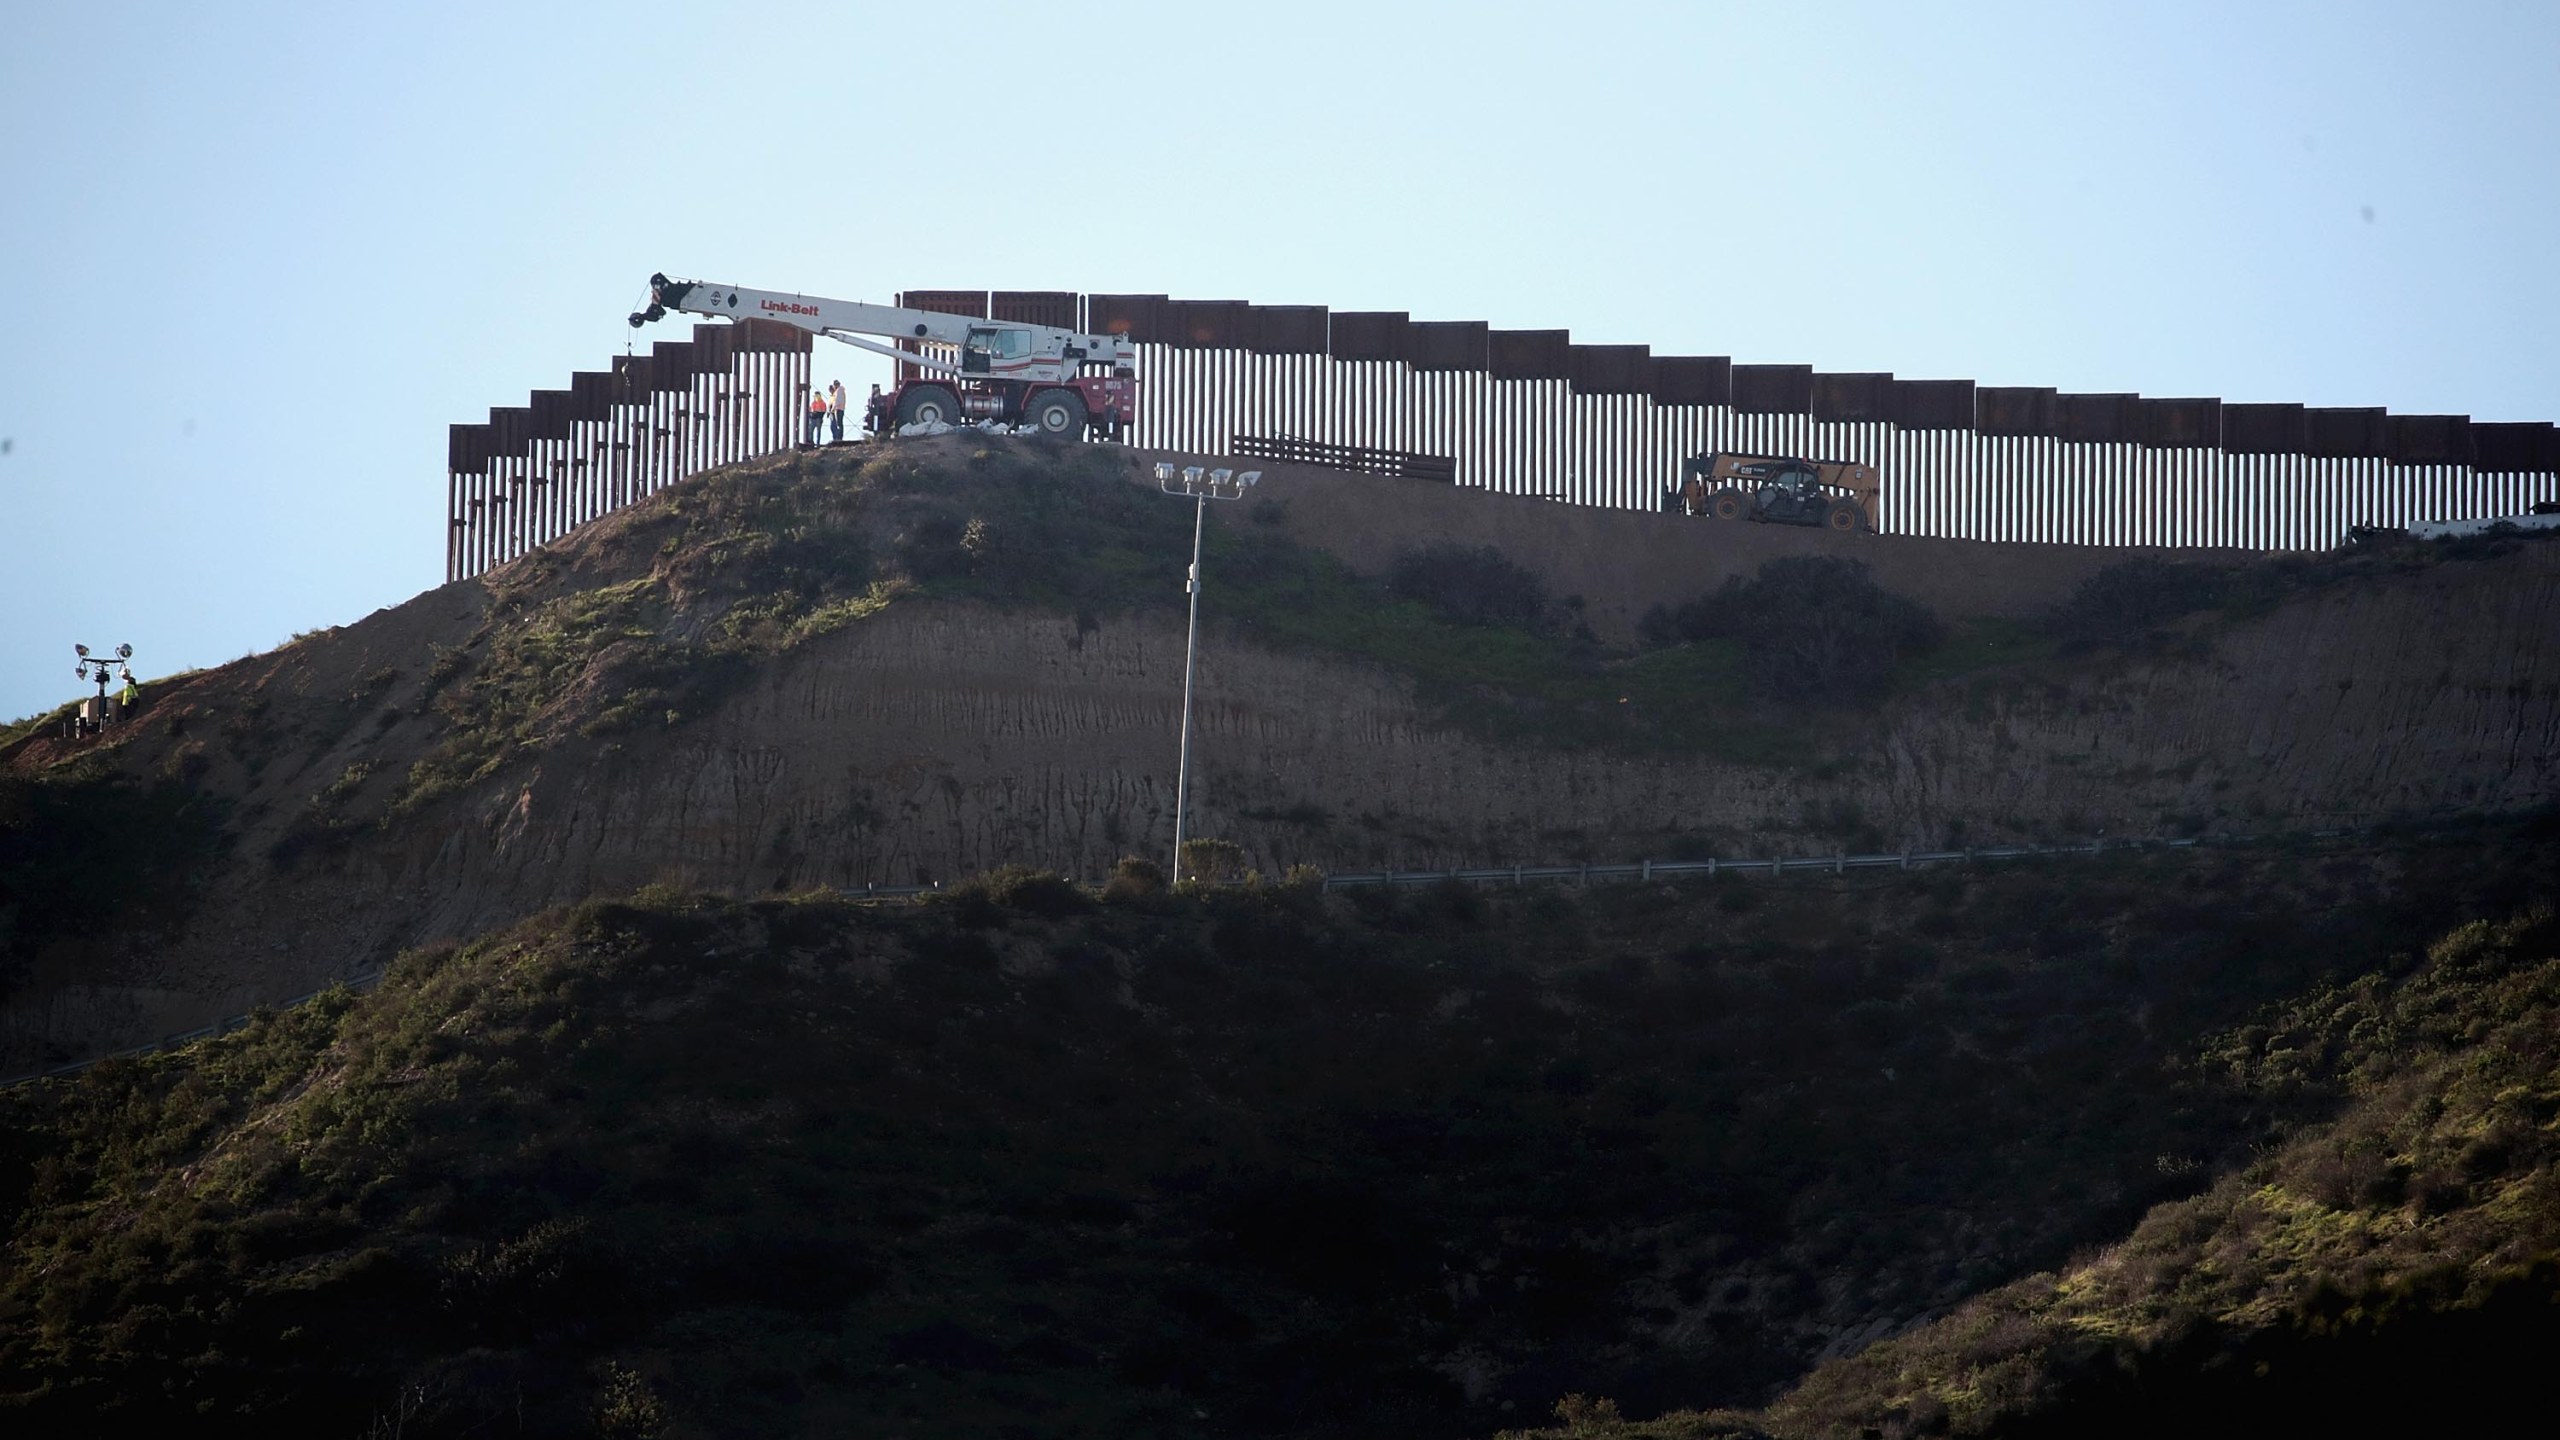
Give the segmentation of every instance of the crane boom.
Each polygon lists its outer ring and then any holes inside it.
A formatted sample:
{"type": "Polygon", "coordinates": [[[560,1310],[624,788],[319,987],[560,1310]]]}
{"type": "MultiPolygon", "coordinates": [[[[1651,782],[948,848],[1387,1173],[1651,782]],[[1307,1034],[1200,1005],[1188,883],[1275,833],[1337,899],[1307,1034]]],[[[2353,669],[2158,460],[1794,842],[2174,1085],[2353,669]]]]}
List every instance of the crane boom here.
{"type": "Polygon", "coordinates": [[[822,334],[835,331],[874,335],[891,335],[956,344],[963,342],[971,317],[770,291],[726,284],[672,279],[662,274],[651,276],[651,308],[630,317],[635,328],[673,309],[716,318],[761,318],[777,320],[822,334]]]}
{"type": "MultiPolygon", "coordinates": [[[[636,328],[673,310],[715,318],[759,318],[775,320],[879,352],[883,347],[862,344],[858,336],[894,337],[904,343],[938,343],[967,351],[974,340],[991,340],[991,360],[1017,362],[989,367],[1015,379],[1067,380],[1084,365],[1125,365],[1130,347],[1120,336],[1088,336],[1069,329],[1021,322],[996,322],[963,315],[672,278],[660,274],[651,276],[651,306],[629,318],[636,328]]],[[[903,346],[883,351],[930,369],[967,372],[969,367],[907,351],[903,346]]]]}
{"type": "Polygon", "coordinates": [[[1087,334],[1059,327],[672,278],[662,273],[651,276],[648,307],[628,317],[635,329],[674,311],[729,320],[756,318],[778,321],[934,372],[904,381],[866,421],[867,428],[927,421],[948,424],[977,419],[1027,423],[1055,436],[1080,435],[1093,426],[1110,438],[1122,434],[1135,415],[1134,344],[1123,336],[1087,334]]]}

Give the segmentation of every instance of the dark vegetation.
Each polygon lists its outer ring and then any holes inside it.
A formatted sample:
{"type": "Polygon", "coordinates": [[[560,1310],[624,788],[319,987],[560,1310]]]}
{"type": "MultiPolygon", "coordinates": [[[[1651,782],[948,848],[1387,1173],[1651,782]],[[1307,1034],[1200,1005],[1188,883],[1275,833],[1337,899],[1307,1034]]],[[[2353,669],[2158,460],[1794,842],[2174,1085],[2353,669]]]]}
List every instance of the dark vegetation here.
{"type": "Polygon", "coordinates": [[[1657,606],[1639,624],[1644,639],[1655,645],[1723,639],[1739,646],[1748,682],[1764,696],[1787,702],[1871,704],[1886,695],[1906,661],[1935,647],[1944,637],[1944,627],[1925,605],[1876,585],[1863,562],[1832,556],[1791,556],[1769,560],[1751,578],[1734,577],[1713,593],[1672,608],[1657,606]]]}
{"type": "Polygon", "coordinates": [[[2243,618],[2263,613],[2292,598],[2344,583],[2423,573],[2438,566],[2493,560],[2526,545],[2552,543],[2552,532],[2511,532],[2432,542],[2380,540],[2319,553],[2279,555],[2237,564],[2141,557],[2101,570],[2082,583],[2045,621],[2045,630],[2066,649],[2163,650],[2178,643],[2180,623],[2195,617],[2243,618]]]}
{"type": "Polygon", "coordinates": [[[1392,563],[1387,588],[1399,597],[1420,602],[1442,618],[1460,625],[1502,625],[1535,630],[1548,619],[1549,599],[1544,581],[1491,546],[1469,547],[1449,542],[1400,551],[1392,563]]]}
{"type": "Polygon", "coordinates": [[[2367,974],[2318,988],[2205,1047],[2196,1071],[2273,1108],[2309,1101],[2342,1113],[2271,1148],[2197,1198],[2163,1208],[2096,1260],[1988,1295],[1947,1322],[1823,1377],[1789,1407],[1818,1431],[1854,1434],[1850,1410],[1874,1406],[1860,1383],[1889,1373],[1910,1399],[1880,1416],[1901,1431],[2109,1437],[2159,1434],[2185,1416],[2322,1434],[2408,1433],[2447,1426],[2468,1433],[2539,1406],[2560,1332],[2560,941],[2560,922],[2544,907],[2505,923],[2470,923],[2431,947],[2413,972],[2367,974]]]}
{"type": "Polygon", "coordinates": [[[1751,577],[1730,579],[1716,592],[1651,610],[1638,622],[1642,657],[1709,655],[1729,698],[1736,689],[1780,706],[1867,709],[1891,695],[1939,680],[2029,667],[2054,656],[2099,650],[2165,655],[2195,648],[2199,622],[2252,618],[2296,598],[2339,584],[2422,573],[2437,566],[2495,559],[2525,545],[2552,543],[2551,532],[2522,532],[2425,543],[2388,539],[2314,554],[2284,554],[2235,564],[2141,556],[2094,574],[2048,614],[2028,621],[1976,617],[1951,628],[1924,605],[1875,585],[1864,564],[1838,556],[1781,557],[1751,577]]]}
{"type": "Polygon", "coordinates": [[[1535,578],[1494,550],[1408,551],[1393,566],[1407,591],[1368,581],[1327,556],[1257,531],[1212,532],[1203,612],[1269,644],[1376,662],[1408,677],[1448,724],[1484,738],[1533,744],[1687,750],[1746,760],[1789,762],[1789,728],[1756,711],[1738,677],[1738,653],[1729,647],[1701,645],[1627,655],[1603,651],[1575,616],[1576,597],[1538,601],[1535,620],[1515,622],[1497,617],[1530,615],[1529,599],[1544,589],[1535,578]],[[1482,605],[1466,597],[1462,576],[1487,577],[1507,599],[1482,605]]]}
{"type": "Polygon", "coordinates": [[[2560,1110],[2560,925],[2546,906],[2504,922],[2466,924],[2427,949],[2423,960],[2319,987],[2204,1045],[2191,1073],[2274,1112],[2330,1111],[2335,1117],[2296,1128],[2194,1197],[2156,1207],[2121,1244],[1974,1299],[1940,1322],[1825,1368],[1763,1415],[1677,1413],[1643,1424],[1585,1408],[1553,1436],[1710,1437],[1763,1428],[1788,1436],[2147,1437],[2181,1432],[2366,1436],[2498,1433],[2546,1403],[2549,1360],[2560,1340],[2560,1110]]]}
{"type": "Polygon", "coordinates": [[[2060,642],[2074,648],[2166,643],[2170,638],[2167,627],[2186,616],[2220,605],[2232,589],[2232,569],[2199,562],[2176,562],[2144,556],[2092,574],[2050,618],[2049,627],[2060,642]]]}
{"type": "Polygon", "coordinates": [[[183,922],[229,838],[226,808],[177,776],[141,781],[119,776],[94,758],[37,775],[0,772],[0,996],[15,988],[31,961],[53,941],[131,931],[166,930],[183,922]]]}
{"type": "MultiPolygon", "coordinates": [[[[1142,861],[1103,900],[1036,872],[1002,872],[928,906],[871,910],[823,899],[741,904],[656,892],[545,918],[464,948],[411,955],[373,995],[337,994],[216,1041],[0,1095],[0,1422],[21,1433],[470,1434],[1461,1435],[1540,1420],[1563,1395],[1586,1433],[1683,1404],[1760,1402],[1843,1328],[1938,1310],[2122,1233],[2155,1204],[2250,1207],[2265,1186],[2481,1215],[2539,1152],[2544,1095],[2477,1056],[2475,1091],[2452,1096],[2404,1176],[2345,1129],[2330,1178],[2292,1181],[2257,1157],[2377,1085],[2413,1107],[2385,1060],[2489,1023],[2466,999],[2429,1010],[2398,959],[2456,921],[2547,894],[2560,837],[2510,828],[2367,849],[2130,855],[2015,869],[1515,895],[1452,888],[1323,896],[1302,885],[1176,894],[1142,861]]],[[[2476,937],[2449,948],[2502,1017],[2548,1026],[2549,995],[2511,984],[2476,937]]],[[[2551,1074],[2546,1052],[2522,1049],[2512,1075],[2551,1074]]]]}

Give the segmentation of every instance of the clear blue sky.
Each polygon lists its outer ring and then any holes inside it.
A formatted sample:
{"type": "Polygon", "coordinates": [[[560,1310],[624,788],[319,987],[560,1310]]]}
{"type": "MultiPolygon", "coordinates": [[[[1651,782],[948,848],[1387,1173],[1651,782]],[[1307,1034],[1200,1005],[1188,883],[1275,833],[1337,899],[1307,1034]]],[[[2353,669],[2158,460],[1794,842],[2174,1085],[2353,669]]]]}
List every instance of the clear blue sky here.
{"type": "MultiPolygon", "coordinates": [[[[12,295],[0,368],[0,714],[21,715],[77,694],[70,645],[133,643],[147,675],[221,662],[404,599],[441,581],[444,429],[606,361],[651,270],[861,299],[938,286],[1166,292],[1572,329],[1579,340],[1915,376],[2536,419],[2560,418],[2560,4],[1829,4],[753,5],[152,5],[31,1],[12,7],[0,53],[0,257],[12,295]]],[[[847,349],[838,370],[859,389],[874,362],[847,349]]]]}

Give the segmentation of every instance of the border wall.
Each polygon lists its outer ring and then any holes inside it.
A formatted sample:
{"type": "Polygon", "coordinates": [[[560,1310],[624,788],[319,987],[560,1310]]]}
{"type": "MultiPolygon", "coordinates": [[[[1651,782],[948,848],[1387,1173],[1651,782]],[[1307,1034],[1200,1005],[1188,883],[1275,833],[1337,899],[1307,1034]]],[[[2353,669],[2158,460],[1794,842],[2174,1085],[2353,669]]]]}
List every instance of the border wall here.
{"type": "Polygon", "coordinates": [[[609,371],[575,373],[567,390],[533,391],[526,406],[494,409],[485,423],[453,425],[448,436],[447,580],[478,574],[697,472],[787,447],[800,439],[810,383],[811,334],[790,325],[753,319],[696,325],[691,341],[659,341],[648,354],[615,357],[609,371]]]}
{"type": "MultiPolygon", "coordinates": [[[[1644,345],[1577,345],[1566,330],[1497,330],[1480,321],[1415,321],[1406,313],[1049,291],[905,291],[897,302],[911,308],[1125,334],[1138,344],[1139,412],[1130,440],[1137,447],[1229,456],[1242,438],[1401,453],[1462,486],[1618,509],[1656,510],[1688,457],[1716,449],[1864,462],[1881,475],[1879,532],[1999,541],[2314,550],[2335,546],[2350,528],[2514,514],[2560,496],[2560,435],[2549,422],[2476,422],[2465,416],[2006,387],[1653,353],[1644,345]]],[[[476,574],[691,473],[795,444],[808,394],[811,336],[775,322],[697,324],[691,342],[666,342],[478,424],[453,426],[449,460],[448,579],[476,574]]]]}

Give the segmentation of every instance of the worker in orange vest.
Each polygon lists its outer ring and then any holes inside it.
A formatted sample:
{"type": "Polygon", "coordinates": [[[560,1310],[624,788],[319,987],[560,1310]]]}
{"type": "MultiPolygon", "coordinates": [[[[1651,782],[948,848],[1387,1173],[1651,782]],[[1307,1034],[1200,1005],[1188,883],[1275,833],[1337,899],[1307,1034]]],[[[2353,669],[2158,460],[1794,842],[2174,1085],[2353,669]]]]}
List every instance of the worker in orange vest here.
{"type": "Polygon", "coordinates": [[[807,443],[813,446],[819,443],[822,428],[826,419],[828,408],[826,393],[812,386],[807,421],[807,443]]]}

